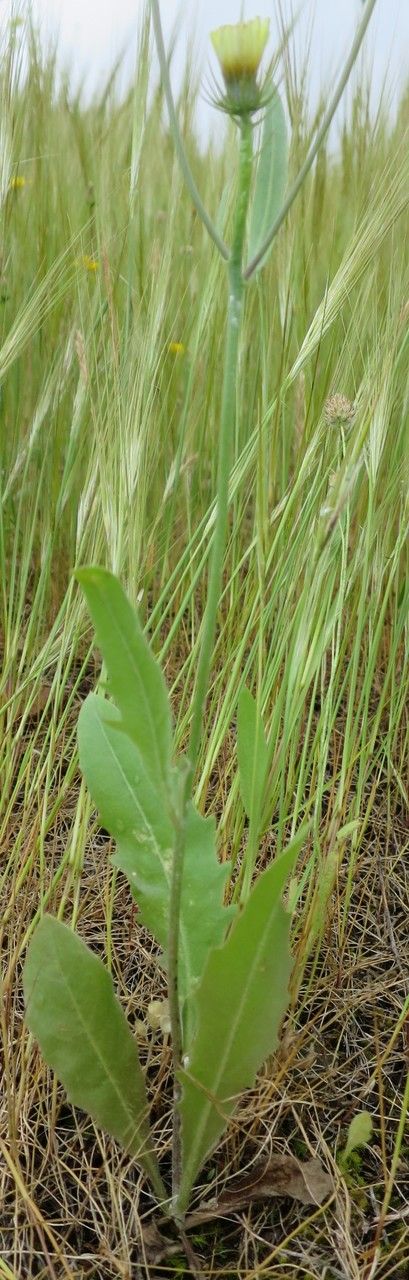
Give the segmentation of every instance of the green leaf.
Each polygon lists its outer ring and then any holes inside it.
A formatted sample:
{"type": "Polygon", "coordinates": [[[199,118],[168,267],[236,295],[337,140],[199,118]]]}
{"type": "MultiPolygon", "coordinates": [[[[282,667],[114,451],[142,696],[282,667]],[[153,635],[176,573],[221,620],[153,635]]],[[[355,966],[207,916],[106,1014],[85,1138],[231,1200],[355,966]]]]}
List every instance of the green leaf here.
{"type": "Polygon", "coordinates": [[[136,1157],[158,1190],[160,1177],[152,1147],[148,1118],[148,1106],[144,1078],[139,1061],[136,1043],[114,991],[112,980],[104,965],[66,925],[46,915],[35,931],[28,950],[23,977],[27,1025],[39,1044],[45,1060],[53,1069],[66,1090],[70,1102],[88,1112],[92,1119],[136,1157]]]}
{"type": "MultiPolygon", "coordinates": [[[[278,90],[274,89],[273,97],[266,110],[263,124],[260,151],[257,166],[255,188],[251,212],[249,239],[249,261],[253,259],[261,248],[283,205],[287,180],[288,162],[288,147],[287,130],[284,110],[278,90]]],[[[270,251],[269,249],[260,263],[257,270],[264,266],[270,251]]]]}
{"type": "MultiPolygon", "coordinates": [[[[135,744],[122,729],[120,715],[114,706],[97,695],[90,694],[81,709],[78,728],[80,764],[103,824],[117,842],[117,851],[112,860],[126,875],[140,909],[140,920],[147,926],[166,953],[168,943],[170,887],[174,839],[174,831],[165,807],[144,769],[144,762],[135,744]]],[[[181,909],[180,946],[180,994],[183,1001],[201,975],[208,951],[223,942],[233,909],[222,906],[229,866],[220,864],[216,855],[214,819],[202,817],[189,805],[187,821],[186,850],[181,909]]]]}
{"type": "Polygon", "coordinates": [[[373,1124],[371,1114],[364,1110],[356,1115],[351,1122],[349,1126],[347,1140],[345,1147],[339,1157],[339,1164],[345,1165],[349,1158],[357,1148],[367,1145],[371,1140],[373,1129],[373,1124]]]}
{"type": "Polygon", "coordinates": [[[290,846],[258,880],[224,945],[211,953],[200,984],[192,1000],[195,1032],[191,1049],[180,1076],[183,1088],[180,1110],[182,1125],[183,1163],[179,1209],[184,1212],[197,1174],[222,1133],[242,1091],[251,1086],[262,1063],[277,1045],[279,1028],[288,1003],[288,988],[292,965],[289,941],[290,919],[282,904],[282,893],[296,855],[296,849],[290,846]]]}
{"type": "Polygon", "coordinates": [[[77,570],[76,576],[84,591],[95,629],[97,641],[102,653],[108,673],[110,689],[120,712],[124,726],[141,753],[146,771],[154,782],[158,791],[162,787],[170,795],[170,777],[173,745],[171,714],[168,693],[161,669],[151,651],[136,613],[117,578],[105,569],[92,566],[77,570]]]}
{"type": "Polygon", "coordinates": [[[260,815],[268,766],[268,748],[264,732],[263,722],[259,713],[256,702],[248,689],[244,687],[240,692],[238,706],[237,737],[240,789],[244,807],[249,819],[257,823],[260,815]]]}
{"type": "Polygon", "coordinates": [[[133,740],[124,729],[121,714],[113,704],[97,694],[89,694],[82,706],[78,721],[78,741],[80,766],[103,824],[117,842],[126,850],[129,846],[133,856],[140,850],[138,869],[138,885],[142,892],[145,886],[156,897],[161,883],[170,879],[175,832],[166,807],[145,767],[145,760],[133,740]]]}

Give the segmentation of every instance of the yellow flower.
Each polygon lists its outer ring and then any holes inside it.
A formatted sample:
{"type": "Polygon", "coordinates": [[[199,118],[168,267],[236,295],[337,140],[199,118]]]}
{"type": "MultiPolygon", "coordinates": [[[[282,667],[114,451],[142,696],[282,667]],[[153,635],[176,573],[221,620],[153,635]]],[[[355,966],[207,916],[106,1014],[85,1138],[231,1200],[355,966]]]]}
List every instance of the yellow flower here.
{"type": "Polygon", "coordinates": [[[168,349],[170,353],[176,356],[183,355],[185,352],[185,345],[181,342],[174,341],[169,344],[168,349]]]}
{"type": "Polygon", "coordinates": [[[269,19],[256,18],[250,21],[223,26],[211,33],[211,40],[217,56],[227,85],[238,81],[249,80],[254,81],[266,46],[269,34],[269,19]]]}
{"type": "Polygon", "coordinates": [[[9,190],[18,190],[23,189],[26,185],[27,180],[24,176],[20,175],[16,175],[11,178],[9,185],[9,190]]]}
{"type": "Polygon", "coordinates": [[[98,260],[88,255],[84,255],[79,259],[77,260],[79,265],[83,266],[88,272],[92,273],[96,273],[99,269],[100,264],[98,260]]]}

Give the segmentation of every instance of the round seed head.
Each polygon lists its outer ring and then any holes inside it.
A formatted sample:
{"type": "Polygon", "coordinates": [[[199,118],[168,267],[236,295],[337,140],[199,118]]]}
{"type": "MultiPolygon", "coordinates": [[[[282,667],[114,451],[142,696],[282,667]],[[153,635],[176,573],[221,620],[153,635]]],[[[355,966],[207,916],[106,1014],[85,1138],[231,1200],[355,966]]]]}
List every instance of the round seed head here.
{"type": "Polygon", "coordinates": [[[341,394],[335,393],[328,398],[324,407],[324,415],[327,425],[333,426],[349,424],[353,421],[356,411],[355,403],[350,401],[348,398],[341,394]]]}

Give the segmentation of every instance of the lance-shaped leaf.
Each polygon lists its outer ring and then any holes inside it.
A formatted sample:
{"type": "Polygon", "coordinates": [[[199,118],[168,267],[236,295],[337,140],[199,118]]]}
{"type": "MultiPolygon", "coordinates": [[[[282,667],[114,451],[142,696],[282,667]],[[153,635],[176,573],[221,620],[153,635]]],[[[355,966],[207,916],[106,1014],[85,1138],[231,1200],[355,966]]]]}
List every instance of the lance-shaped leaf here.
{"type": "MultiPolygon", "coordinates": [[[[287,180],[288,162],[288,144],[286,123],[284,110],[278,90],[274,89],[273,96],[266,110],[262,130],[260,152],[257,165],[255,187],[250,219],[249,242],[249,260],[252,261],[259,251],[282,208],[287,180]]],[[[266,263],[269,249],[256,270],[259,270],[266,263]]]]}
{"type": "Polygon", "coordinates": [[[134,1155],[147,1173],[161,1199],[165,1195],[152,1145],[148,1119],[148,1106],[144,1078],[139,1061],[136,1043],[114,991],[112,980],[105,966],[69,928],[50,916],[45,916],[35,931],[28,950],[23,977],[27,1025],[38,1042],[43,1055],[65,1088],[70,1102],[88,1112],[92,1119],[134,1155]]]}
{"type": "Polygon", "coordinates": [[[262,719],[259,713],[256,702],[247,688],[243,688],[240,693],[238,705],[237,744],[239,769],[240,789],[243,802],[248,818],[257,822],[260,814],[267,771],[269,754],[262,719]]]}
{"type": "Polygon", "coordinates": [[[122,718],[124,726],[137,745],[143,759],[145,768],[159,791],[162,787],[169,796],[172,752],[172,727],[169,697],[161,669],[151,651],[136,613],[117,578],[105,569],[90,566],[77,571],[76,576],[84,591],[95,629],[97,641],[102,653],[108,673],[110,688],[122,718]]]}
{"type": "Polygon", "coordinates": [[[296,849],[290,846],[272,866],[260,876],[242,912],[238,917],[224,945],[210,954],[201,982],[192,999],[194,1026],[194,1039],[180,1078],[183,1088],[180,1109],[182,1125],[183,1163],[179,1209],[186,1210],[190,1192],[197,1174],[222,1133],[241,1093],[253,1084],[258,1070],[265,1059],[276,1048],[279,1028],[288,1002],[288,987],[292,964],[289,941],[290,917],[282,905],[282,893],[296,855],[296,849]]]}
{"type": "MultiPolygon", "coordinates": [[[[140,909],[140,918],[153,934],[163,949],[165,961],[168,941],[170,888],[174,840],[174,830],[165,807],[144,768],[144,761],[134,742],[123,729],[120,715],[114,706],[99,696],[90,694],[81,710],[78,729],[80,764],[103,824],[117,842],[117,851],[112,860],[127,876],[140,909]]],[[[186,846],[180,922],[180,994],[183,1001],[201,975],[209,950],[223,942],[233,909],[223,907],[223,896],[229,867],[218,862],[215,845],[215,824],[212,818],[203,818],[190,804],[187,817],[186,846]]]]}

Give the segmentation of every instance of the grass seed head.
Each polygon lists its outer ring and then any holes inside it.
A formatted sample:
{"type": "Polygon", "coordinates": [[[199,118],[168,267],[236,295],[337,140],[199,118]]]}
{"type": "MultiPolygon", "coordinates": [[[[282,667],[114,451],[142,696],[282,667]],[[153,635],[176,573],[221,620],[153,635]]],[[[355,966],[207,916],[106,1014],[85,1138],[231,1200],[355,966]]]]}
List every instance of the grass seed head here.
{"type": "Polygon", "coordinates": [[[356,411],[355,403],[350,401],[347,397],[339,393],[335,393],[326,400],[324,408],[324,415],[326,424],[332,426],[347,425],[351,423],[355,417],[356,411]]]}

